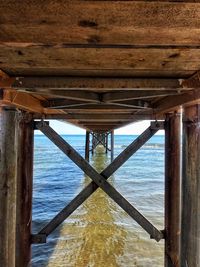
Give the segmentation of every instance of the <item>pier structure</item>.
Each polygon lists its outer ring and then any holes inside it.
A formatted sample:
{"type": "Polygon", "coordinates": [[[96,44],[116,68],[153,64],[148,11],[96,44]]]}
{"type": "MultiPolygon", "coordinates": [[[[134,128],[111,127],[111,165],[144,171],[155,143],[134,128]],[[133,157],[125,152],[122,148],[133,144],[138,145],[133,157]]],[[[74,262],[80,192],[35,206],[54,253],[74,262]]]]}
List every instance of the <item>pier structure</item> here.
{"type": "Polygon", "coordinates": [[[29,267],[31,258],[31,245],[48,242],[47,237],[85,201],[99,187],[127,213],[156,241],[165,240],[165,267],[200,267],[200,176],[199,172],[200,160],[200,71],[199,19],[200,7],[198,1],[107,1],[70,1],[66,0],[40,1],[24,1],[20,2],[5,0],[0,5],[1,18],[0,29],[0,181],[0,266],[9,267],[29,267]],[[42,132],[68,157],[91,178],[91,182],[42,229],[37,233],[32,233],[31,227],[32,217],[32,201],[34,134],[36,129],[42,132]],[[158,229],[148,220],[109,183],[109,177],[119,168],[160,129],[165,129],[165,229],[158,229]],[[60,136],[52,129],[49,123],[51,119],[61,120],[86,129],[85,159],[60,136]],[[127,124],[150,119],[151,125],[114,159],[114,130],[127,124]],[[111,153],[111,163],[100,174],[89,164],[89,156],[98,144],[104,145],[106,151],[111,153]],[[110,145],[108,145],[108,132],[110,136],[110,145]]]}

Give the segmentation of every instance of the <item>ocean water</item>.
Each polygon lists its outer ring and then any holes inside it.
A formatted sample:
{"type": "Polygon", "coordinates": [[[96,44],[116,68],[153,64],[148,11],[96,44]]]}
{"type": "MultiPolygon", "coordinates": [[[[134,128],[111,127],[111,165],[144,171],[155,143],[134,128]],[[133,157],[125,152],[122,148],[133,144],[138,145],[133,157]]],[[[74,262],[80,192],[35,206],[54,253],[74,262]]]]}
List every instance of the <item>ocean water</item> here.
{"type": "MultiPolygon", "coordinates": [[[[71,215],[49,236],[46,244],[32,245],[32,267],[114,267],[118,266],[123,267],[131,267],[135,266],[140,267],[163,267],[164,247],[164,241],[157,242],[150,239],[149,235],[113,201],[99,188],[92,196],[71,215]]],[[[33,221],[32,230],[34,234],[41,229],[67,204],[88,184],[91,180],[47,138],[41,135],[35,135],[34,173],[33,212],[33,221]]],[[[109,182],[131,203],[141,212],[159,229],[164,229],[164,136],[154,136],[119,169],[109,178],[109,182]]],[[[110,163],[110,152],[106,155],[100,146],[94,155],[90,159],[92,166],[100,172],[110,163]]],[[[62,137],[68,142],[84,157],[85,136],[67,135],[62,137]]],[[[115,135],[115,157],[128,145],[137,137],[135,136],[124,136],[115,135]]]]}

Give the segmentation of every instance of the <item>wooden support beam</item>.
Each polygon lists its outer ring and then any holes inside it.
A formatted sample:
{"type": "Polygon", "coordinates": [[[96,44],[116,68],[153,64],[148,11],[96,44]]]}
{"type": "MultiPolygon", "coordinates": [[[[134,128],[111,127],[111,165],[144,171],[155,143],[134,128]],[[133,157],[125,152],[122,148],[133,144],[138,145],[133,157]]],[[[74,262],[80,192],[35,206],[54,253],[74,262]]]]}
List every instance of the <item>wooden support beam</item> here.
{"type": "Polygon", "coordinates": [[[16,202],[17,180],[17,145],[16,141],[17,129],[17,112],[14,110],[9,110],[1,109],[0,114],[0,179],[0,266],[5,267],[15,267],[16,246],[15,248],[16,238],[16,202]]]}
{"type": "MultiPolygon", "coordinates": [[[[80,1],[72,2],[70,0],[64,1],[57,1],[44,3],[39,1],[18,3],[6,0],[1,10],[2,14],[7,14],[1,18],[2,28],[0,42],[9,45],[16,45],[17,41],[21,47],[30,47],[36,45],[36,41],[40,44],[50,44],[45,48],[49,49],[52,44],[63,44],[62,46],[67,48],[71,45],[80,44],[92,45],[96,47],[99,45],[119,44],[126,44],[130,46],[135,44],[143,46],[161,46],[173,45],[187,46],[198,45],[200,10],[199,3],[194,0],[179,2],[158,1],[145,3],[145,1],[122,1],[118,2],[114,1],[106,1],[103,3],[98,1],[92,2],[84,2],[80,1]],[[17,21],[20,26],[16,28],[14,24],[17,21]],[[46,18],[47,15],[48,20],[40,20],[37,18],[46,18]],[[154,14],[159,11],[155,19],[154,14]],[[70,29],[70,34],[65,33],[70,29]],[[55,12],[55,3],[57,12],[55,12]]],[[[177,59],[179,55],[173,55],[171,58],[177,59]]],[[[23,53],[18,55],[23,58],[23,53]]]]}
{"type": "MultiPolygon", "coordinates": [[[[71,121],[75,120],[82,121],[80,120],[87,121],[85,120],[90,121],[117,121],[121,120],[126,121],[145,120],[153,120],[158,118],[160,118],[153,114],[123,114],[125,113],[115,115],[115,114],[106,113],[98,114],[85,114],[73,113],[69,114],[62,113],[58,114],[45,114],[44,113],[43,118],[48,119],[58,119],[71,121]]],[[[35,114],[34,117],[36,119],[41,118],[41,116],[37,114],[35,114]]]]}
{"type": "Polygon", "coordinates": [[[197,71],[196,73],[189,78],[184,80],[181,82],[181,86],[185,89],[192,88],[200,88],[200,71],[197,71]]]}
{"type": "Polygon", "coordinates": [[[68,99],[80,101],[87,102],[99,103],[101,102],[101,98],[99,94],[94,92],[89,91],[75,90],[47,90],[43,91],[34,89],[36,90],[30,90],[25,92],[30,93],[37,95],[47,95],[50,97],[60,97],[68,99]]]}
{"type": "Polygon", "coordinates": [[[126,91],[114,92],[104,93],[102,97],[102,102],[109,103],[123,101],[138,99],[152,98],[157,97],[162,97],[172,95],[178,95],[182,92],[179,90],[180,91],[168,90],[164,91],[164,90],[159,91],[153,90],[147,90],[140,91],[142,90],[138,90],[136,91],[126,91]]]}
{"type": "Polygon", "coordinates": [[[192,105],[194,106],[187,107],[183,109],[183,147],[182,180],[182,200],[181,237],[181,267],[199,267],[200,265],[200,200],[200,133],[199,127],[200,121],[200,105],[192,105]]]}
{"type": "Polygon", "coordinates": [[[90,148],[89,150],[90,146],[90,133],[87,129],[86,133],[85,148],[85,160],[89,161],[89,154],[90,148]]]}
{"type": "Polygon", "coordinates": [[[80,90],[103,91],[122,90],[161,90],[163,91],[168,90],[172,90],[183,89],[178,79],[170,79],[165,78],[161,79],[146,78],[142,79],[134,78],[129,78],[109,77],[105,78],[99,77],[68,77],[70,76],[62,77],[57,76],[53,77],[41,77],[18,77],[12,78],[12,84],[10,80],[7,84],[0,81],[0,87],[7,87],[6,85],[8,84],[9,88],[20,89],[26,90],[31,89],[44,90],[42,91],[51,90],[64,90],[68,89],[73,90],[80,90]]]}
{"type": "Polygon", "coordinates": [[[109,132],[107,133],[105,139],[106,137],[105,143],[106,141],[106,154],[107,154],[109,149],[108,146],[108,142],[109,132]]]}
{"type": "Polygon", "coordinates": [[[18,139],[18,158],[17,189],[17,198],[16,221],[16,263],[15,267],[26,267],[30,265],[31,257],[31,248],[32,214],[32,206],[33,174],[33,153],[34,131],[34,123],[31,116],[28,114],[22,113],[19,120],[18,139]]]}
{"type": "Polygon", "coordinates": [[[44,109],[42,105],[41,106],[41,101],[38,99],[29,94],[21,92],[18,92],[14,90],[3,90],[2,93],[2,99],[0,100],[0,104],[6,106],[11,106],[22,109],[27,111],[39,113],[44,113],[44,109]]]}
{"type": "Polygon", "coordinates": [[[184,93],[180,95],[177,97],[172,96],[168,96],[154,103],[155,104],[151,107],[155,109],[155,113],[159,114],[160,113],[165,113],[174,110],[180,109],[180,106],[185,105],[191,105],[200,102],[200,90],[198,89],[194,90],[191,90],[186,93],[184,93]]]}
{"type": "Polygon", "coordinates": [[[110,138],[111,142],[111,162],[113,162],[114,156],[114,130],[111,130],[111,140],[110,138]]]}
{"type": "Polygon", "coordinates": [[[166,115],[165,128],[165,267],[181,267],[180,262],[180,206],[180,150],[180,113],[171,113],[166,115]]]}
{"type": "Polygon", "coordinates": [[[95,180],[87,186],[77,197],[57,215],[39,232],[40,234],[44,233],[47,235],[49,234],[64,220],[96,190],[99,186],[117,203],[149,233],[151,232],[152,238],[154,238],[158,241],[163,238],[163,234],[159,231],[149,222],[114,189],[110,184],[106,182],[107,178],[111,176],[115,171],[119,167],[138,149],[153,135],[156,133],[161,126],[161,124],[157,122],[153,127],[154,128],[149,127],[145,132],[130,145],[114,160],[112,164],[107,167],[100,175],[68,144],[53,130],[49,126],[44,123],[39,122],[37,125],[38,129],[40,130],[51,140],[69,157],[89,176],[95,180]]]}
{"type": "Polygon", "coordinates": [[[99,103],[85,103],[82,101],[69,100],[67,99],[57,98],[59,99],[49,99],[48,101],[44,101],[43,106],[47,108],[56,109],[67,109],[72,110],[77,108],[88,109],[94,109],[96,108],[101,110],[102,112],[102,109],[119,109],[121,105],[121,108],[127,108],[128,105],[130,107],[128,108],[137,109],[148,108],[149,106],[148,102],[139,100],[140,101],[137,100],[129,102],[121,103],[120,102],[116,103],[109,104],[103,103],[97,104],[99,103]]]}

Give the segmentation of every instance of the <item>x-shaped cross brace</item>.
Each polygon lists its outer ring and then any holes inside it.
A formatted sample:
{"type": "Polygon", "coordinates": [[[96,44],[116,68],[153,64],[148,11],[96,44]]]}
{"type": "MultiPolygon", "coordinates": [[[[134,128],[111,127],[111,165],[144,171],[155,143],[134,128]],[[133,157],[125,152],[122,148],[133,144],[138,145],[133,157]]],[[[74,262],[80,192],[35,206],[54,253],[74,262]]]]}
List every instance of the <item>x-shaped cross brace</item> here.
{"type": "Polygon", "coordinates": [[[133,206],[106,180],[125,162],[145,143],[160,129],[164,128],[163,122],[153,122],[149,128],[148,128],[137,138],[121,153],[114,159],[114,161],[99,174],[81,155],[60,136],[46,123],[42,121],[43,122],[36,122],[36,128],[38,129],[45,135],[66,155],[82,170],[93,180],[90,184],[86,187],[63,209],[37,234],[33,240],[44,240],[46,239],[41,237],[47,236],[54,230],[93,193],[95,192],[98,187],[99,187],[106,193],[144,229],[149,233],[151,238],[155,239],[157,242],[164,237],[163,232],[159,230],[155,227],[133,206]]]}

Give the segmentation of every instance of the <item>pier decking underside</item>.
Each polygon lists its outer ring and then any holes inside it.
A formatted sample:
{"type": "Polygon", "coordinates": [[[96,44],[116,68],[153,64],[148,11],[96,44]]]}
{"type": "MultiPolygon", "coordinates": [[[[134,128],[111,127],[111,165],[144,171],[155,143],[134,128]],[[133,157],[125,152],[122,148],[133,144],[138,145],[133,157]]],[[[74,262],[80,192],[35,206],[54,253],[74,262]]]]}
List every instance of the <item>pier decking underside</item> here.
{"type": "Polygon", "coordinates": [[[6,0],[0,2],[0,142],[0,190],[0,218],[1,248],[0,265],[7,267],[29,267],[31,243],[41,243],[46,241],[46,237],[99,187],[113,199],[156,240],[165,239],[165,267],[199,267],[200,262],[199,253],[199,192],[200,136],[199,132],[200,114],[200,1],[190,0],[177,1],[159,0],[151,1],[79,0],[29,0],[19,1],[6,0]],[[33,173],[34,129],[40,130],[93,180],[68,206],[55,217],[38,234],[32,235],[31,230],[32,189],[33,173]],[[165,129],[165,230],[160,230],[156,228],[110,185],[107,179],[159,129],[165,129]],[[47,124],[43,119],[55,119],[65,121],[86,129],[85,160],[47,124]],[[114,139],[113,130],[131,123],[143,120],[154,120],[149,128],[114,160],[114,139]],[[109,151],[107,135],[111,134],[110,150],[112,163],[100,174],[89,165],[90,143],[90,135],[93,135],[92,150],[99,141],[109,151]],[[183,131],[182,148],[180,144],[181,137],[180,130],[182,125],[183,131]]]}
{"type": "Polygon", "coordinates": [[[191,1],[174,2],[162,1],[63,1],[26,1],[20,2],[5,0],[0,5],[1,14],[0,27],[0,71],[1,105],[8,106],[13,106],[32,113],[39,118],[44,117],[64,120],[89,130],[98,132],[112,130],[133,122],[148,119],[162,119],[165,113],[187,103],[193,102],[199,99],[199,79],[198,75],[200,50],[199,36],[200,30],[200,3],[191,1]]]}

